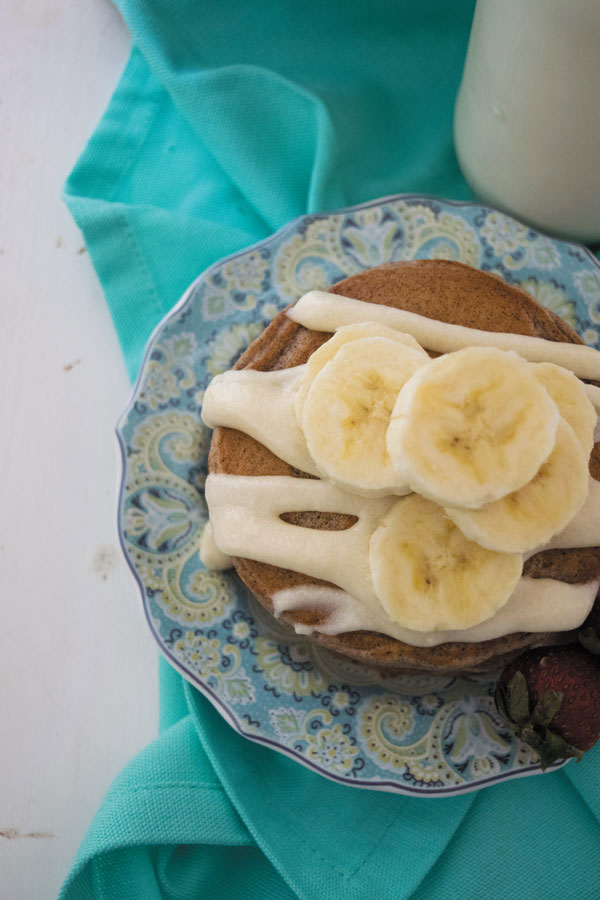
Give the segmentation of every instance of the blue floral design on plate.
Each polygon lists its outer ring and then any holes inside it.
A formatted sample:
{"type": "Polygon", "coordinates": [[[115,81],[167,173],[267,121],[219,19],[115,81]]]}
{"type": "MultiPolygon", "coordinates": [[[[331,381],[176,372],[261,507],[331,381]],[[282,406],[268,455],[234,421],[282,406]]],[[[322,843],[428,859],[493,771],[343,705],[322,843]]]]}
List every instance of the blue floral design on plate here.
{"type": "Polygon", "coordinates": [[[380,680],[376,672],[337,657],[285,630],[264,611],[234,574],[209,572],[201,565],[198,549],[207,510],[203,494],[210,434],[199,417],[205,388],[214,375],[227,369],[279,310],[310,289],[324,289],[340,279],[391,260],[428,258],[453,259],[497,274],[529,291],[539,302],[568,321],[589,345],[598,346],[600,319],[600,265],[584,247],[550,238],[493,209],[478,204],[453,202],[425,196],[401,195],[330,213],[302,216],[259,244],[216,263],[193,283],[152,336],[131,401],[117,428],[124,463],[119,506],[119,532],[123,550],[139,585],[148,623],[165,657],[193,684],[200,689],[238,732],[288,755],[325,776],[351,785],[429,797],[466,792],[506,779],[540,772],[536,755],[507,731],[493,704],[494,681],[488,675],[446,679],[425,674],[380,680]]]}

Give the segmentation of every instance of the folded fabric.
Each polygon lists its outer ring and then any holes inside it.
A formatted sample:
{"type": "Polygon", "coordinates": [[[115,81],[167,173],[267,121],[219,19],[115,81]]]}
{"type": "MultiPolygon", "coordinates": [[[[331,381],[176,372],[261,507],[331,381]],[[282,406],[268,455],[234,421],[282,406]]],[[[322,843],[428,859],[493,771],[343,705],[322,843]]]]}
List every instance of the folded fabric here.
{"type": "Polygon", "coordinates": [[[264,238],[299,214],[344,206],[402,191],[419,191],[461,199],[470,197],[455,160],[452,133],[453,104],[460,80],[474,4],[473,0],[375,3],[263,0],[258,8],[235,0],[216,4],[194,0],[125,0],[119,5],[134,37],[131,57],[105,115],[66,184],[66,201],[83,233],[111,309],[131,375],[136,373],[147,338],[156,324],[196,276],[216,259],[264,238]]]}
{"type": "MultiPolygon", "coordinates": [[[[298,214],[339,207],[402,191],[433,193],[459,199],[470,197],[453,155],[452,117],[474,6],[473,0],[340,2],[269,0],[253,5],[232,0],[216,4],[200,0],[121,0],[120,7],[134,39],[131,56],[109,107],[66,184],[66,201],[81,229],[111,309],[131,377],[136,374],[149,333],[197,275],[218,258],[264,238],[298,214]]],[[[330,782],[285,757],[238,736],[204,697],[161,663],[161,735],[116,779],[85,839],[61,893],[62,900],[218,897],[256,898],[440,900],[450,898],[596,898],[595,874],[600,860],[600,749],[592,750],[582,763],[544,776],[504,783],[477,793],[442,799],[424,799],[355,789],[330,782]]]]}

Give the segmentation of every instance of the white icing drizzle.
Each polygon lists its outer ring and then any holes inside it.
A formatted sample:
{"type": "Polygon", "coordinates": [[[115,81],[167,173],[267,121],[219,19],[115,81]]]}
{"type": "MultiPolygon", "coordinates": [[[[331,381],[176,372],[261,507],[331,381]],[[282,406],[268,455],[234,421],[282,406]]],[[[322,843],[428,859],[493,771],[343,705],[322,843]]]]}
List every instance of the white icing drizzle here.
{"type": "Polygon", "coordinates": [[[584,388],[587,394],[588,398],[594,407],[597,413],[600,414],[600,389],[598,386],[589,384],[584,384],[584,388]]]}
{"type": "MultiPolygon", "coordinates": [[[[303,586],[284,589],[273,594],[271,598],[273,603],[273,615],[278,618],[287,611],[307,609],[327,615],[327,620],[318,628],[319,632],[326,634],[335,634],[360,630],[376,630],[377,615],[369,615],[369,611],[358,601],[347,592],[338,588],[307,584],[303,586]]],[[[316,629],[312,626],[294,622],[294,630],[299,634],[312,634],[316,629]]]]}
{"type": "MultiPolygon", "coordinates": [[[[305,367],[301,366],[292,369],[263,372],[249,370],[230,371],[213,379],[206,392],[203,405],[203,419],[209,426],[222,425],[240,430],[264,444],[283,460],[310,474],[319,474],[308,453],[303,435],[297,424],[294,409],[294,395],[305,367]]],[[[600,547],[600,482],[590,478],[588,496],[583,507],[563,531],[553,537],[549,543],[527,554],[526,558],[541,550],[574,547],[600,547]]],[[[339,490],[346,508],[332,511],[348,511],[348,505],[356,501],[356,495],[339,490]]],[[[252,514],[255,519],[261,508],[260,489],[255,484],[255,503],[252,514]]],[[[282,567],[290,568],[289,560],[282,567]]],[[[297,479],[291,479],[292,484],[297,485],[297,479]]],[[[596,397],[600,401],[600,388],[596,397]]],[[[292,511],[281,508],[281,512],[292,511]]]]}
{"type": "MultiPolygon", "coordinates": [[[[479,641],[518,631],[562,631],[577,627],[587,616],[597,591],[598,581],[582,585],[569,585],[554,580],[522,578],[512,597],[494,616],[467,630],[422,633],[403,628],[390,620],[374,592],[369,569],[369,541],[374,528],[397,498],[366,498],[346,492],[323,481],[276,476],[239,476],[210,474],[206,482],[206,493],[217,544],[226,553],[290,569],[336,584],[340,590],[306,587],[280,592],[273,597],[275,614],[302,606],[325,609],[330,615],[327,624],[319,630],[329,634],[357,630],[377,631],[416,646],[430,646],[449,641],[479,641]],[[323,531],[295,526],[280,520],[281,513],[308,510],[356,515],[359,521],[345,531],[323,531]]],[[[596,533],[596,545],[600,543],[600,534],[596,533]]]]}
{"type": "Polygon", "coordinates": [[[310,585],[282,590],[272,596],[275,617],[285,612],[302,608],[324,613],[328,618],[316,628],[298,623],[293,626],[298,634],[310,634],[316,630],[325,634],[335,634],[360,630],[368,630],[382,633],[414,646],[429,647],[448,642],[472,642],[483,641],[518,632],[568,631],[578,627],[587,616],[594,602],[599,582],[570,585],[550,579],[536,579],[522,577],[514,593],[503,607],[485,621],[468,629],[422,633],[400,627],[389,620],[382,608],[380,616],[345,591],[319,586],[310,585]]]}
{"type": "Polygon", "coordinates": [[[208,570],[217,571],[225,570],[233,567],[233,561],[231,557],[221,551],[217,545],[214,539],[211,522],[207,521],[201,536],[199,553],[202,563],[208,570]]]}
{"type": "Polygon", "coordinates": [[[348,493],[324,481],[283,476],[235,476],[210,474],[207,479],[205,488],[215,539],[219,547],[228,554],[294,570],[312,577],[330,581],[349,592],[372,610],[378,610],[381,606],[374,592],[369,569],[369,541],[377,523],[396,501],[397,497],[367,498],[348,493]],[[282,513],[308,510],[355,515],[359,519],[351,528],[341,531],[324,531],[296,526],[279,519],[282,513]]]}
{"type": "MultiPolygon", "coordinates": [[[[574,629],[587,617],[598,588],[598,581],[573,586],[554,580],[522,577],[512,597],[494,616],[466,630],[423,633],[403,628],[390,620],[375,594],[369,570],[369,540],[379,521],[397,500],[395,496],[367,498],[343,490],[324,481],[280,476],[248,477],[210,474],[205,484],[211,522],[202,534],[200,555],[207,568],[219,570],[231,566],[233,555],[289,569],[338,585],[334,588],[307,585],[274,594],[274,615],[298,608],[311,608],[328,613],[320,632],[332,634],[358,630],[377,631],[416,646],[431,646],[450,641],[483,641],[518,631],[559,632],[574,629]],[[323,531],[295,526],[280,520],[281,513],[308,510],[355,515],[359,521],[344,531],[323,531]]],[[[533,362],[548,361],[567,367],[581,377],[600,381],[600,353],[587,347],[510,334],[498,334],[446,324],[413,313],[317,291],[306,294],[288,313],[288,317],[316,331],[333,331],[345,324],[377,322],[413,335],[424,346],[441,354],[476,344],[514,350],[533,362]]],[[[214,378],[205,394],[202,415],[209,428],[219,425],[240,430],[257,440],[290,465],[310,474],[318,475],[295,416],[294,399],[305,365],[271,372],[248,370],[230,371],[214,378]]],[[[538,550],[600,546],[600,483],[591,478],[587,501],[569,526],[538,550]]],[[[600,415],[600,387],[585,385],[586,394],[600,415]]],[[[311,628],[297,623],[297,633],[310,633],[311,628]]],[[[595,438],[600,437],[600,423],[595,438]]]]}
{"type": "MultiPolygon", "coordinates": [[[[594,385],[584,384],[584,385],[588,398],[594,407],[596,413],[600,416],[600,388],[594,385]]],[[[600,441],[600,418],[597,421],[594,433],[594,443],[600,441]]]]}
{"type": "Polygon", "coordinates": [[[203,399],[202,417],[206,425],[212,428],[222,426],[238,429],[266,446],[281,459],[304,472],[315,475],[319,474],[307,449],[303,434],[297,423],[294,406],[294,397],[306,365],[291,368],[265,372],[250,369],[230,370],[215,377],[208,386],[203,399]]]}
{"type": "Polygon", "coordinates": [[[543,550],[593,547],[600,547],[600,482],[590,477],[587,498],[582,508],[566,527],[563,531],[557,534],[545,545],[536,549],[531,553],[527,554],[528,557],[543,550]]]}
{"type": "Polygon", "coordinates": [[[532,362],[552,362],[569,369],[582,378],[600,381],[600,352],[588,346],[555,341],[515,334],[490,332],[441,322],[407,311],[320,291],[309,291],[286,313],[292,320],[315,331],[333,332],[340,326],[365,322],[377,322],[400,331],[410,333],[426,349],[441,353],[447,353],[471,346],[489,346],[514,351],[532,362]]]}

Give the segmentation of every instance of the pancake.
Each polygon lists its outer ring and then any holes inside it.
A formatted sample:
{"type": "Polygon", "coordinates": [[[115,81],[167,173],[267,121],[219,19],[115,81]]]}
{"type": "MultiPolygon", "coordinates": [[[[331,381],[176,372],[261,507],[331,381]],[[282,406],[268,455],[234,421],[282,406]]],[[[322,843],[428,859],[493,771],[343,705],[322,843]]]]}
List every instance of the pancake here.
{"type": "MultiPolygon", "coordinates": [[[[567,323],[543,307],[519,287],[505,283],[500,277],[455,262],[427,260],[390,263],[347,278],[330,288],[329,292],[402,309],[445,322],[493,332],[506,332],[564,342],[582,344],[581,339],[567,323]]],[[[326,614],[305,608],[284,613],[279,619],[292,628],[298,624],[316,629],[309,638],[344,656],[375,667],[387,673],[426,671],[443,674],[480,671],[501,666],[529,647],[554,643],[566,636],[553,633],[516,633],[487,641],[448,643],[428,648],[409,645],[380,633],[359,631],[330,636],[318,632],[326,614]]],[[[332,334],[312,331],[290,320],[283,311],[247,349],[234,367],[267,371],[301,365],[332,334]]],[[[209,472],[250,476],[278,475],[312,478],[281,460],[266,447],[238,430],[218,427],[214,430],[209,457],[209,472]]],[[[550,578],[571,583],[584,583],[600,577],[600,547],[569,550],[549,550],[529,558],[523,573],[533,578],[550,578]]],[[[271,614],[273,610],[272,596],[280,590],[308,585],[331,585],[296,572],[247,559],[234,558],[234,566],[242,581],[271,614]]],[[[340,530],[351,527],[355,520],[352,516],[315,512],[287,513],[283,518],[290,523],[323,530],[340,530]]],[[[590,469],[593,478],[600,476],[598,445],[594,447],[590,469]]]]}

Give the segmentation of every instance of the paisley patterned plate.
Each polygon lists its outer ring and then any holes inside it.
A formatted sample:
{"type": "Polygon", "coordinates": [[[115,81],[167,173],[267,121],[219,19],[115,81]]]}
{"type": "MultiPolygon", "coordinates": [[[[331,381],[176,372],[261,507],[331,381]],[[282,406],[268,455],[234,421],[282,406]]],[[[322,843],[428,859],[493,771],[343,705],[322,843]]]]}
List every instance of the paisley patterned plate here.
{"type": "Polygon", "coordinates": [[[340,279],[390,260],[426,258],[455,259],[495,273],[524,287],[543,304],[566,319],[592,347],[598,345],[600,318],[600,266],[584,247],[549,238],[486,206],[404,194],[328,214],[303,216],[259,244],[221,261],[202,274],[152,335],[130,405],[117,426],[124,464],[119,507],[119,531],[124,552],[140,588],[149,626],[166,658],[213,703],[239,733],[288,755],[325,776],[351,785],[423,796],[455,794],[540,771],[535,753],[512,737],[495,710],[490,676],[441,678],[427,675],[381,679],[375,672],[338,658],[285,631],[266,614],[233,573],[206,572],[199,559],[200,535],[207,516],[203,493],[210,436],[200,417],[203,393],[212,376],[227,369],[280,309],[310,289],[324,289],[340,279]]]}

